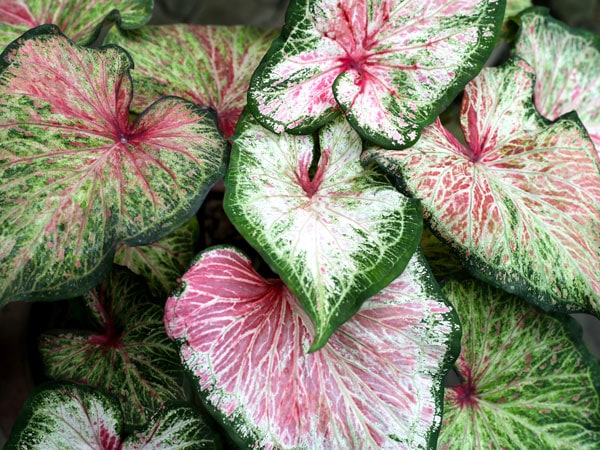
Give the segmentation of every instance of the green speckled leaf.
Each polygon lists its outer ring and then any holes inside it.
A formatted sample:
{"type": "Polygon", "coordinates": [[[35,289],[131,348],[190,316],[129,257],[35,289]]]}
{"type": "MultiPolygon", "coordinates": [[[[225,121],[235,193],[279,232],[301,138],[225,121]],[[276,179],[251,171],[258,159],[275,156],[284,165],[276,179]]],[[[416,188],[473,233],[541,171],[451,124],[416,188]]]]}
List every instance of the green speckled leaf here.
{"type": "Polygon", "coordinates": [[[122,416],[118,401],[113,397],[91,388],[70,383],[48,383],[38,387],[29,397],[22,409],[4,450],[63,450],[70,449],[115,450],[119,449],[122,416]]]}
{"type": "Polygon", "coordinates": [[[183,398],[181,367],[176,350],[165,334],[162,318],[163,312],[161,307],[149,302],[150,295],[143,280],[125,269],[115,267],[103,284],[83,296],[97,326],[97,331],[85,330],[58,330],[42,334],[39,347],[46,375],[52,379],[73,381],[103,388],[120,399],[126,422],[139,425],[146,422],[148,412],[152,412],[167,401],[183,398]]]}
{"type": "Polygon", "coordinates": [[[253,77],[248,95],[249,107],[263,125],[276,132],[288,131],[299,133],[312,132],[342,110],[353,127],[365,138],[387,148],[400,148],[409,146],[417,140],[422,128],[433,121],[437,115],[481,68],[494,47],[504,11],[505,0],[313,0],[292,0],[288,9],[286,25],[280,38],[275,41],[253,77]]]}
{"type": "Polygon", "coordinates": [[[443,450],[466,450],[486,448],[527,449],[597,449],[600,443],[600,398],[597,388],[600,378],[600,367],[582,344],[580,327],[570,318],[545,314],[531,307],[518,298],[478,281],[470,280],[462,282],[450,281],[442,289],[457,309],[463,328],[462,349],[456,366],[463,383],[446,389],[444,407],[444,419],[437,448],[443,450]]]}
{"type": "Polygon", "coordinates": [[[146,23],[152,15],[153,0],[0,0],[0,47],[4,47],[27,30],[45,24],[56,24],[69,38],[78,43],[84,45],[92,42],[95,38],[103,21],[107,20],[116,20],[119,26],[125,29],[137,28],[146,23]]]}
{"type": "Polygon", "coordinates": [[[189,24],[147,26],[138,30],[125,32],[113,28],[104,41],[122,46],[132,55],[136,65],[133,78],[136,95],[132,107],[138,110],[162,95],[177,95],[201,105],[213,108],[217,113],[220,129],[227,139],[232,135],[245,103],[250,79],[276,33],[245,26],[212,26],[189,24]]]}
{"type": "Polygon", "coordinates": [[[118,242],[141,245],[161,238],[188,220],[199,207],[210,187],[224,173],[227,144],[218,132],[213,114],[183,99],[168,97],[157,101],[130,124],[128,108],[132,95],[129,71],[132,63],[128,55],[119,47],[107,47],[97,50],[76,46],[52,26],[40,26],[16,41],[1,55],[0,91],[0,204],[0,305],[7,301],[63,298],[79,295],[98,283],[108,271],[118,242]]]}
{"type": "Polygon", "coordinates": [[[170,406],[162,409],[152,417],[144,429],[136,432],[124,439],[123,444],[120,450],[202,450],[221,449],[219,438],[206,424],[198,412],[189,406],[170,406]]]}
{"type": "Polygon", "coordinates": [[[422,228],[421,208],[418,202],[402,196],[388,182],[386,178],[372,170],[362,168],[359,161],[362,144],[360,137],[341,117],[320,129],[318,137],[306,136],[277,135],[257,124],[248,113],[240,121],[235,138],[231,162],[225,181],[226,189],[224,210],[243,236],[253,245],[296,295],[314,322],[317,334],[310,350],[316,350],[324,345],[329,336],[358,310],[362,302],[388,284],[402,272],[417,247],[422,228]]]}
{"type": "Polygon", "coordinates": [[[134,247],[124,244],[120,244],[115,255],[114,263],[125,266],[138,275],[144,276],[153,295],[157,298],[163,298],[177,286],[179,277],[185,272],[195,253],[195,247],[199,240],[199,225],[196,217],[192,217],[186,224],[158,241],[147,245],[134,247]]]}
{"type": "Polygon", "coordinates": [[[595,144],[596,148],[600,151],[600,70],[600,37],[588,31],[570,28],[565,24],[551,17],[545,8],[534,8],[527,11],[519,17],[520,25],[519,35],[514,52],[529,63],[534,70],[536,77],[534,96],[536,107],[542,115],[552,120],[571,111],[576,111],[595,144]]]}
{"type": "Polygon", "coordinates": [[[502,67],[486,69],[466,87],[461,114],[461,124],[467,144],[463,145],[437,122],[424,130],[421,140],[413,147],[404,151],[369,149],[365,155],[365,161],[375,160],[402,180],[403,188],[422,201],[426,217],[435,233],[452,246],[466,268],[475,276],[517,294],[547,310],[600,313],[600,160],[583,126],[573,113],[551,123],[539,115],[532,103],[534,79],[531,68],[522,60],[514,59],[502,67]]]}

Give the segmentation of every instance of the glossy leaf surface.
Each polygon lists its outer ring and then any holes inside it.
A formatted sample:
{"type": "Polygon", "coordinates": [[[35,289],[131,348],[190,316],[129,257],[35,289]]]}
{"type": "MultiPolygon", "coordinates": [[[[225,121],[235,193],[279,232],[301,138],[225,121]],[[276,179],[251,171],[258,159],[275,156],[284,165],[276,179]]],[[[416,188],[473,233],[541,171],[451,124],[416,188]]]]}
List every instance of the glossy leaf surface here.
{"type": "Polygon", "coordinates": [[[148,245],[132,247],[125,244],[120,244],[115,255],[114,263],[125,266],[135,273],[144,277],[148,283],[152,293],[155,297],[164,299],[178,284],[178,278],[186,271],[195,253],[194,249],[199,240],[199,225],[196,217],[192,217],[187,223],[163,238],[148,245]]]}
{"type": "Polygon", "coordinates": [[[169,298],[165,310],[165,326],[170,337],[178,342],[183,363],[193,376],[197,388],[208,405],[242,445],[264,449],[369,448],[416,449],[434,447],[441,418],[440,399],[444,373],[458,350],[459,329],[452,308],[445,302],[419,251],[414,255],[404,273],[382,291],[363,304],[361,311],[344,324],[317,353],[306,353],[314,334],[314,328],[295,297],[280,280],[264,280],[253,269],[249,260],[239,251],[230,247],[216,247],[201,254],[183,278],[183,284],[178,296],[169,298]]]}
{"type": "Polygon", "coordinates": [[[541,117],[532,105],[533,75],[530,68],[522,61],[513,60],[500,68],[486,69],[466,87],[460,122],[468,145],[463,145],[438,123],[426,128],[421,140],[412,148],[400,153],[375,148],[367,152],[365,160],[375,159],[386,169],[401,177],[409,193],[421,199],[432,229],[456,250],[466,268],[476,276],[521,296],[547,310],[600,312],[600,168],[597,153],[579,120],[573,114],[550,123],[541,117]]]}
{"type": "Polygon", "coordinates": [[[253,78],[249,94],[249,103],[253,112],[263,125],[274,131],[312,132],[341,110],[363,137],[385,147],[398,148],[409,146],[417,140],[422,128],[433,121],[440,111],[480,69],[492,50],[504,11],[504,0],[438,0],[423,2],[404,0],[299,0],[292,1],[288,9],[288,19],[280,39],[276,40],[253,78]]]}
{"type": "Polygon", "coordinates": [[[552,120],[571,111],[576,111],[595,144],[596,148],[600,150],[600,74],[598,70],[600,66],[600,37],[584,30],[569,28],[566,24],[551,17],[545,8],[534,8],[527,11],[519,17],[520,31],[515,47],[515,53],[529,63],[535,71],[536,79],[534,95],[536,107],[542,115],[552,120]]]}
{"type": "Polygon", "coordinates": [[[149,20],[152,14],[153,0],[0,0],[0,46],[3,48],[20,35],[30,29],[45,24],[56,24],[69,38],[78,43],[84,45],[91,43],[95,38],[103,21],[108,20],[116,20],[119,26],[126,29],[136,28],[141,26],[149,20]]]}
{"type": "Polygon", "coordinates": [[[179,98],[165,98],[155,103],[130,124],[128,107],[132,96],[129,72],[132,63],[127,54],[116,46],[96,50],[76,46],[51,26],[42,26],[28,33],[3,53],[0,80],[0,198],[0,301],[47,299],[77,296],[97,284],[108,270],[118,242],[139,245],[157,240],[185,222],[198,209],[208,190],[223,174],[227,145],[218,132],[213,114],[179,98]]]}
{"type": "Polygon", "coordinates": [[[461,283],[454,281],[444,285],[443,291],[456,307],[463,326],[462,350],[456,366],[463,380],[460,385],[446,388],[443,425],[437,448],[446,450],[484,448],[555,449],[596,449],[600,438],[600,399],[596,386],[600,376],[600,367],[583,346],[580,327],[571,319],[542,313],[516,297],[478,281],[468,280],[461,283]]]}
{"type": "Polygon", "coordinates": [[[320,348],[335,329],[354,314],[365,299],[374,294],[399,275],[416,249],[422,228],[420,204],[399,194],[384,177],[372,170],[362,168],[359,161],[362,143],[358,134],[341,118],[323,127],[317,137],[307,136],[277,135],[259,125],[248,115],[244,115],[235,138],[229,169],[225,180],[226,188],[224,207],[229,217],[240,232],[261,254],[297,296],[316,325],[316,339],[311,350],[320,348]],[[319,159],[315,166],[312,158],[319,159]]]}
{"type": "Polygon", "coordinates": [[[61,330],[45,333],[41,336],[39,348],[47,376],[53,379],[73,381],[102,388],[118,397],[127,423],[139,425],[146,423],[148,412],[152,412],[167,401],[183,398],[182,374],[175,348],[165,334],[162,320],[163,310],[160,306],[150,303],[150,295],[142,279],[121,268],[114,268],[106,282],[84,295],[87,307],[94,318],[97,331],[87,330],[61,330]]]}
{"type": "Polygon", "coordinates": [[[227,138],[231,137],[246,101],[248,87],[252,74],[277,33],[246,26],[212,26],[189,24],[147,26],[138,30],[126,32],[113,28],[107,37],[106,42],[118,44],[131,53],[136,65],[133,77],[136,96],[132,107],[138,110],[163,95],[176,95],[192,101],[200,105],[213,108],[217,113],[220,129],[227,138]]]}

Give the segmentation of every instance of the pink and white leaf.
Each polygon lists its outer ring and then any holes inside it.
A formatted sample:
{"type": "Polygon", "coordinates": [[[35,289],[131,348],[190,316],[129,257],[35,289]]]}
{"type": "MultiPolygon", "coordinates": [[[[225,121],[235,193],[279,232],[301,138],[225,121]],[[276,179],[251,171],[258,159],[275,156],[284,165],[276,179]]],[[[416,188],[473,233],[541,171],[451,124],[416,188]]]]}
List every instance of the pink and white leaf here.
{"type": "Polygon", "coordinates": [[[0,48],[3,48],[20,35],[32,28],[45,24],[56,24],[69,38],[78,43],[84,45],[91,43],[95,38],[103,21],[109,19],[117,21],[120,28],[129,29],[140,27],[148,21],[152,14],[153,0],[0,0],[0,48]]]}
{"type": "Polygon", "coordinates": [[[27,33],[3,52],[0,76],[0,171],[0,270],[0,303],[21,299],[60,298],[79,295],[98,283],[107,272],[119,241],[134,245],[145,244],[161,238],[188,220],[199,207],[209,189],[224,173],[227,144],[219,133],[212,113],[180,98],[163,98],[152,105],[130,124],[128,108],[131,100],[130,58],[122,49],[115,47],[92,49],[76,46],[53,26],[41,26],[27,33]]]}
{"type": "Polygon", "coordinates": [[[122,417],[118,401],[113,397],[91,388],[70,383],[48,383],[37,388],[26,401],[15,424],[5,448],[19,449],[23,448],[44,450],[77,449],[87,448],[92,449],[115,450],[119,449],[122,417]]]}
{"type": "Polygon", "coordinates": [[[321,129],[317,137],[307,136],[278,135],[263,128],[249,114],[245,114],[239,123],[225,183],[226,187],[224,208],[232,222],[249,243],[257,250],[297,296],[315,324],[316,339],[311,349],[316,350],[324,344],[333,331],[357,311],[362,302],[385,286],[401,273],[417,247],[422,228],[420,204],[399,194],[379,172],[361,167],[359,160],[363,145],[360,137],[343,118],[338,118],[321,129]],[[316,170],[311,174],[311,167],[317,158],[316,170]]]}
{"type": "Polygon", "coordinates": [[[596,448],[600,439],[600,398],[596,388],[600,373],[598,363],[584,347],[581,337],[581,329],[572,318],[546,314],[528,305],[517,297],[473,279],[460,282],[454,281],[444,284],[443,291],[456,308],[463,325],[462,350],[455,367],[461,380],[460,384],[445,389],[444,417],[438,445],[441,450],[487,448],[551,449],[596,448]]]}
{"type": "Polygon", "coordinates": [[[249,91],[249,106],[263,125],[276,132],[288,131],[302,133],[312,132],[342,110],[355,129],[365,138],[385,147],[400,148],[409,146],[417,140],[422,128],[433,121],[440,111],[482,67],[494,45],[504,11],[504,0],[440,0],[421,2],[402,0],[321,0],[315,1],[300,0],[291,2],[287,15],[296,19],[288,21],[279,40],[275,41],[254,76],[249,91]]]}
{"type": "Polygon", "coordinates": [[[255,272],[250,261],[240,251],[230,247],[216,247],[201,254],[184,277],[180,292],[166,301],[165,326],[170,337],[178,343],[183,364],[192,375],[201,396],[238,442],[251,448],[280,449],[345,448],[397,448],[413,449],[434,447],[441,418],[440,401],[444,374],[456,354],[459,329],[452,308],[445,302],[420,252],[415,253],[404,273],[383,290],[364,303],[360,311],[340,328],[318,352],[305,353],[315,336],[312,324],[296,298],[280,280],[264,280],[255,272]]]}
{"type": "Polygon", "coordinates": [[[125,266],[135,273],[145,278],[152,293],[157,298],[165,298],[178,284],[178,279],[187,269],[194,255],[194,250],[199,240],[199,225],[195,215],[185,224],[163,238],[150,244],[135,247],[124,244],[120,244],[117,249],[114,260],[115,264],[125,266]]]}
{"type": "Polygon", "coordinates": [[[586,30],[569,28],[566,24],[551,17],[545,8],[532,8],[519,16],[520,28],[514,51],[516,55],[526,60],[533,67],[536,77],[534,95],[536,108],[544,116],[552,120],[571,111],[576,111],[591,137],[597,149],[600,149],[600,75],[598,71],[600,64],[600,37],[586,30]]]}
{"type": "Polygon", "coordinates": [[[149,26],[130,32],[113,28],[104,42],[118,45],[126,49],[133,57],[136,67],[132,75],[136,94],[132,107],[138,110],[163,95],[176,95],[217,111],[220,130],[227,139],[231,137],[245,104],[250,79],[276,33],[245,26],[213,26],[189,24],[149,26]]]}
{"type": "Polygon", "coordinates": [[[539,115],[532,103],[534,79],[531,68],[521,60],[514,59],[502,67],[486,69],[466,87],[461,116],[461,123],[467,144],[463,145],[437,122],[424,130],[422,138],[414,147],[402,152],[373,148],[366,152],[364,161],[377,160],[385,170],[401,178],[406,190],[423,202],[424,210],[434,232],[453,247],[466,267],[473,275],[519,295],[547,310],[600,312],[600,165],[596,151],[581,122],[572,114],[550,123],[539,115]]]}

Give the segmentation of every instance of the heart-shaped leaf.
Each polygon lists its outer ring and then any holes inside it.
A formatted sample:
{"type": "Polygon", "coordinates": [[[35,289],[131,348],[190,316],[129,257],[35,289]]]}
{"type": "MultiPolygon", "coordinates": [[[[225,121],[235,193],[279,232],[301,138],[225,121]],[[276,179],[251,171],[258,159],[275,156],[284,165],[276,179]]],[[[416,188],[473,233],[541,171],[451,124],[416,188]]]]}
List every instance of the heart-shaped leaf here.
{"type": "Polygon", "coordinates": [[[53,26],[42,26],[27,33],[1,55],[0,91],[0,220],[0,306],[4,301],[46,299],[78,296],[98,283],[108,271],[118,242],[139,245],[157,240],[184,223],[199,207],[211,185],[224,174],[227,145],[218,132],[214,117],[209,111],[178,98],[165,98],[155,103],[130,124],[128,107],[132,93],[129,72],[132,62],[126,53],[116,46],[97,50],[76,46],[53,26]]]}
{"type": "Polygon", "coordinates": [[[115,450],[164,449],[219,449],[218,439],[206,425],[199,413],[190,407],[178,405],[170,406],[158,411],[144,428],[124,438],[122,436],[122,416],[118,402],[114,397],[96,389],[71,383],[59,383],[51,382],[38,387],[27,400],[14,427],[11,435],[4,449],[9,450],[25,449],[48,450],[83,449],[115,450]]]}
{"type": "Polygon", "coordinates": [[[514,59],[502,67],[486,69],[467,86],[462,107],[461,125],[468,145],[463,145],[438,123],[426,128],[420,141],[412,148],[402,152],[373,149],[365,153],[365,162],[373,159],[400,178],[409,193],[421,199],[433,230],[457,252],[466,268],[476,276],[523,297],[547,310],[600,312],[600,167],[596,150],[576,115],[565,116],[552,123],[541,117],[532,104],[534,78],[530,68],[521,60],[514,59]]]}
{"type": "Polygon", "coordinates": [[[553,120],[566,113],[575,110],[589,133],[597,149],[600,149],[600,74],[598,70],[600,66],[600,37],[590,32],[580,29],[570,29],[566,24],[551,17],[546,8],[531,8],[519,17],[520,29],[515,48],[515,54],[526,60],[534,69],[536,76],[534,95],[536,108],[544,116],[553,120]]]}
{"type": "Polygon", "coordinates": [[[361,311],[339,328],[320,351],[306,354],[305,350],[315,337],[312,325],[297,300],[285,285],[278,280],[264,280],[253,269],[249,260],[239,251],[230,247],[217,247],[201,254],[183,278],[183,286],[178,296],[169,298],[165,310],[165,326],[170,337],[178,342],[184,366],[191,372],[201,396],[241,445],[265,449],[434,448],[441,416],[440,403],[444,374],[458,349],[459,329],[452,309],[441,294],[420,252],[415,253],[404,273],[383,290],[363,304],[361,311]]]}
{"type": "Polygon", "coordinates": [[[229,169],[225,180],[226,188],[224,207],[230,219],[244,237],[253,245],[296,295],[315,323],[316,337],[310,351],[320,348],[335,329],[353,315],[364,301],[385,286],[400,274],[416,249],[422,228],[420,204],[403,196],[390,185],[386,178],[372,170],[362,168],[359,161],[362,145],[360,137],[341,117],[320,129],[318,137],[306,136],[277,135],[259,126],[249,114],[244,114],[238,126],[229,169]]]}
{"type": "Polygon", "coordinates": [[[597,448],[600,441],[600,397],[596,386],[600,377],[600,368],[581,342],[581,330],[573,319],[545,314],[531,307],[518,298],[478,281],[469,280],[461,282],[452,281],[444,285],[443,291],[457,308],[463,327],[462,350],[456,366],[462,381],[459,385],[445,389],[444,419],[438,448],[448,450],[460,448],[562,449],[597,448]]]}
{"type": "Polygon", "coordinates": [[[149,302],[150,295],[142,279],[121,268],[115,267],[105,282],[84,295],[87,306],[95,319],[98,331],[84,330],[57,330],[41,335],[39,348],[46,374],[52,379],[73,381],[103,388],[120,399],[126,423],[139,425],[147,422],[147,415],[168,401],[183,398],[181,367],[179,363],[176,350],[165,334],[162,318],[164,309],[149,302]]]}
{"type": "Polygon", "coordinates": [[[178,284],[178,279],[187,269],[195,253],[194,249],[199,240],[199,225],[196,217],[192,217],[186,224],[158,241],[147,245],[134,247],[124,244],[120,244],[114,258],[115,263],[127,267],[136,274],[144,276],[153,295],[157,298],[165,298],[178,284]]]}
{"type": "Polygon", "coordinates": [[[385,147],[398,148],[409,146],[418,139],[421,129],[433,121],[440,111],[480,69],[492,50],[504,13],[504,0],[436,0],[423,2],[402,0],[292,0],[288,9],[288,20],[280,38],[276,40],[254,75],[249,92],[249,106],[263,125],[274,131],[311,132],[338,113],[338,104],[350,122],[363,137],[385,147]]]}
{"type": "Polygon", "coordinates": [[[55,24],[68,36],[74,41],[83,45],[93,42],[97,36],[103,21],[116,21],[121,28],[128,29],[140,27],[151,18],[153,6],[153,0],[0,0],[0,47],[3,48],[27,30],[43,24],[55,24]]]}
{"type": "Polygon", "coordinates": [[[118,44],[131,53],[136,65],[133,77],[136,95],[132,108],[141,108],[163,95],[176,95],[214,109],[217,113],[220,129],[227,138],[231,137],[246,101],[248,87],[252,74],[277,33],[246,26],[212,26],[189,24],[147,26],[138,30],[126,32],[113,28],[106,38],[106,42],[118,44]]]}

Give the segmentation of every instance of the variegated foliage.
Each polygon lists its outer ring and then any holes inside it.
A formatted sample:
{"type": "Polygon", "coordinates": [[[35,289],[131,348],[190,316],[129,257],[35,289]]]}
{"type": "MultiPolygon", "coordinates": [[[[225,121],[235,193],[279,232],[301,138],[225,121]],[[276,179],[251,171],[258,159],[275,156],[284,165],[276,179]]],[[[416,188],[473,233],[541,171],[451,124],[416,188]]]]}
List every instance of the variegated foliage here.
{"type": "Polygon", "coordinates": [[[108,271],[118,242],[134,245],[149,243],[166,235],[190,218],[199,207],[211,185],[224,174],[227,145],[217,130],[214,116],[208,111],[182,99],[171,97],[158,100],[130,124],[128,107],[131,100],[130,58],[121,48],[107,47],[97,50],[76,46],[53,26],[40,26],[10,45],[0,58],[0,179],[0,259],[0,305],[7,301],[74,297],[96,285],[108,271]]]}
{"type": "Polygon", "coordinates": [[[206,425],[197,411],[187,406],[169,406],[157,412],[146,425],[128,436],[124,436],[121,411],[115,398],[96,389],[71,383],[48,383],[37,388],[28,399],[21,412],[4,450],[28,449],[34,450],[97,449],[107,450],[202,449],[220,449],[219,440],[206,425]]]}
{"type": "Polygon", "coordinates": [[[396,191],[383,176],[373,170],[362,168],[359,161],[362,144],[360,137],[341,117],[322,128],[316,136],[279,135],[264,129],[247,113],[240,121],[226,178],[225,211],[238,230],[260,253],[300,300],[315,324],[315,341],[311,347],[313,351],[324,345],[331,333],[358,310],[362,302],[385,286],[402,272],[417,246],[423,227],[419,202],[408,199],[396,191]]]}
{"type": "Polygon", "coordinates": [[[546,117],[553,120],[570,111],[576,111],[597,148],[600,152],[600,71],[600,37],[586,30],[569,28],[566,24],[551,17],[545,8],[532,8],[519,16],[520,29],[514,52],[529,63],[534,70],[536,77],[534,96],[536,108],[546,117]]]}
{"type": "Polygon", "coordinates": [[[532,103],[534,79],[532,69],[522,61],[514,59],[502,67],[486,69],[467,86],[463,103],[461,121],[467,144],[463,145],[437,122],[424,130],[422,139],[412,148],[402,152],[373,148],[366,152],[364,161],[377,160],[385,170],[395,173],[409,193],[421,199],[432,229],[458,253],[465,267],[478,277],[526,298],[547,310],[600,312],[600,166],[597,153],[583,126],[573,113],[551,123],[540,116],[532,103]]]}
{"type": "Polygon", "coordinates": [[[140,27],[151,18],[153,6],[153,0],[0,0],[0,47],[3,48],[20,35],[30,29],[45,24],[55,24],[68,36],[74,41],[83,45],[93,42],[97,36],[103,23],[115,20],[121,28],[128,29],[140,27]]]}
{"type": "Polygon", "coordinates": [[[167,401],[183,399],[181,367],[178,362],[176,350],[165,334],[162,320],[163,308],[150,302],[151,297],[143,280],[125,269],[115,267],[106,280],[99,286],[84,295],[87,308],[93,318],[95,330],[57,330],[44,333],[40,338],[39,348],[46,375],[51,379],[73,381],[102,388],[118,397],[127,423],[139,425],[144,424],[152,412],[167,401]]]}
{"type": "Polygon", "coordinates": [[[440,111],[481,68],[495,43],[504,12],[505,0],[436,0],[423,2],[407,0],[292,0],[288,9],[287,21],[280,38],[275,41],[254,76],[249,91],[249,106],[263,125],[276,132],[288,131],[301,133],[312,132],[341,111],[363,137],[385,147],[398,148],[409,146],[418,139],[422,127],[432,122],[440,111]]]}
{"type": "Polygon", "coordinates": [[[125,266],[135,273],[145,278],[154,297],[159,298],[165,298],[178,284],[178,279],[186,271],[195,253],[195,249],[199,240],[199,225],[196,217],[192,217],[186,224],[159,240],[147,245],[131,247],[125,244],[120,244],[115,255],[114,263],[125,266]]]}
{"type": "Polygon", "coordinates": [[[125,48],[133,56],[136,66],[133,76],[136,95],[132,108],[141,109],[162,95],[177,95],[204,106],[213,108],[217,113],[220,129],[227,139],[233,134],[238,119],[245,105],[250,78],[277,33],[246,26],[212,26],[189,24],[147,26],[135,31],[124,31],[113,28],[104,42],[117,44],[125,48]]]}
{"type": "Polygon", "coordinates": [[[263,449],[410,449],[431,448],[435,446],[441,418],[440,400],[444,375],[458,350],[459,329],[454,312],[441,294],[420,252],[414,255],[403,274],[362,305],[362,309],[338,330],[320,351],[306,354],[306,350],[315,337],[314,327],[291,291],[280,280],[265,280],[253,270],[250,260],[233,247],[215,247],[201,254],[183,278],[183,285],[177,295],[168,299],[165,314],[165,326],[170,337],[178,343],[183,364],[191,374],[202,398],[240,445],[263,449]]]}
{"type": "Polygon", "coordinates": [[[463,381],[458,385],[446,389],[443,424],[438,447],[442,450],[467,450],[485,448],[528,449],[597,449],[600,442],[600,399],[598,389],[600,367],[582,344],[580,327],[570,318],[542,313],[516,297],[478,281],[470,280],[462,282],[452,281],[443,286],[443,291],[456,307],[463,326],[462,351],[455,367],[463,381]]]}

